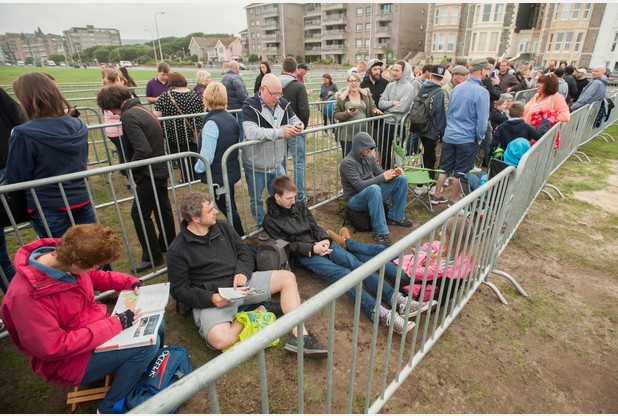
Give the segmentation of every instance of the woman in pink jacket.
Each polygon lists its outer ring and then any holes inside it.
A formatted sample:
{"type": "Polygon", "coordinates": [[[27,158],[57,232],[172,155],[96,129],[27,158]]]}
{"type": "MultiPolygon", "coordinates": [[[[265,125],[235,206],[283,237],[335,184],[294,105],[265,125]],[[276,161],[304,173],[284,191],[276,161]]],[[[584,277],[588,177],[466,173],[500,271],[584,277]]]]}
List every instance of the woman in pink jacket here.
{"type": "MultiPolygon", "coordinates": [[[[127,274],[99,270],[100,265],[119,259],[123,244],[110,228],[100,224],[84,224],[71,227],[60,239],[49,238],[39,239],[20,248],[15,257],[16,273],[2,302],[2,317],[12,340],[20,351],[27,355],[34,372],[51,383],[70,386],[90,383],[103,378],[115,370],[119,370],[110,388],[98,409],[100,413],[113,413],[113,404],[128,393],[137,383],[145,369],[156,355],[160,345],[94,353],[94,349],[133,324],[140,317],[139,310],[129,310],[109,316],[106,306],[94,301],[94,291],[119,291],[133,289],[137,295],[142,282],[138,279],[127,274]]],[[[159,340],[162,344],[163,329],[159,331],[159,340]]]]}
{"type": "Polygon", "coordinates": [[[538,78],[537,83],[537,92],[525,106],[523,118],[528,124],[535,125],[535,120],[541,120],[546,118],[550,118],[550,125],[552,126],[558,121],[567,122],[570,120],[570,111],[565,99],[558,91],[558,79],[556,75],[552,73],[545,73],[538,78]]]}

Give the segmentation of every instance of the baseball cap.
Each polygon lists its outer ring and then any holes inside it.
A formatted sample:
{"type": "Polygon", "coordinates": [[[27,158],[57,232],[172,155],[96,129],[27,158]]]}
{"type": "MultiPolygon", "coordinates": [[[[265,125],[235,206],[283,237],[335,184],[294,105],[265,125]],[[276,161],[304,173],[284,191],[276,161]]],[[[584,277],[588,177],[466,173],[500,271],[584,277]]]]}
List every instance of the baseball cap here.
{"type": "Polygon", "coordinates": [[[454,67],[451,73],[454,74],[458,74],[465,75],[469,74],[470,71],[465,67],[462,65],[458,65],[454,67]]]}
{"type": "Polygon", "coordinates": [[[305,63],[301,63],[297,65],[297,68],[302,69],[304,69],[308,71],[309,69],[308,65],[305,63]]]}
{"type": "Polygon", "coordinates": [[[431,69],[431,75],[443,78],[445,71],[445,68],[440,65],[433,65],[431,69]]]}
{"type": "Polygon", "coordinates": [[[472,71],[477,71],[483,69],[489,69],[490,71],[494,67],[490,64],[488,62],[485,58],[477,58],[472,60],[471,59],[470,66],[472,71]]]}
{"type": "Polygon", "coordinates": [[[369,69],[370,69],[375,66],[382,66],[383,64],[383,62],[378,59],[372,59],[368,61],[367,65],[369,69]]]}
{"type": "Polygon", "coordinates": [[[580,68],[576,70],[581,73],[586,74],[587,72],[586,68],[580,68]]]}

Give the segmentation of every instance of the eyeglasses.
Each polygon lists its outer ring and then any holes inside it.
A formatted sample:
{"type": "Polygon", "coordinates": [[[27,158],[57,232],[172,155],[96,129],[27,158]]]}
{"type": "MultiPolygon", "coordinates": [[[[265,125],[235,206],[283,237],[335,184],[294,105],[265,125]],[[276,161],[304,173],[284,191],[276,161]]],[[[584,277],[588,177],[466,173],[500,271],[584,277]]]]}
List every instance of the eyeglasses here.
{"type": "Polygon", "coordinates": [[[275,98],[279,98],[282,97],[283,93],[282,92],[278,93],[273,93],[267,88],[269,87],[264,86],[264,87],[268,92],[269,94],[275,98]]]}

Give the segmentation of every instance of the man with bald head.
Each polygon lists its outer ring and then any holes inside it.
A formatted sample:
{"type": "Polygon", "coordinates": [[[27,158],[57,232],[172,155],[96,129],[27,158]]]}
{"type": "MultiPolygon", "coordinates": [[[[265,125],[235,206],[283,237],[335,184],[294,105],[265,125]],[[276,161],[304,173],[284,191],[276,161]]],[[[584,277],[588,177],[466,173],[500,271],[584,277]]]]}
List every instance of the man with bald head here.
{"type": "Polygon", "coordinates": [[[606,75],[606,69],[604,65],[599,65],[593,68],[592,77],[593,81],[584,87],[577,100],[573,105],[571,109],[573,111],[588,104],[590,104],[605,98],[607,88],[609,81],[606,75]]]}
{"type": "MultiPolygon", "coordinates": [[[[287,154],[287,140],[300,134],[305,127],[296,115],[286,99],[282,97],[283,91],[281,82],[275,74],[265,74],[258,93],[244,102],[242,114],[245,133],[245,141],[251,141],[266,140],[261,143],[243,148],[242,156],[250,199],[251,211],[256,221],[258,228],[262,226],[264,215],[262,196],[264,189],[268,188],[269,195],[273,195],[272,182],[277,176],[285,175],[282,163],[287,154]]],[[[260,239],[269,239],[266,233],[260,233],[260,239]]]]}
{"type": "MultiPolygon", "coordinates": [[[[228,64],[228,71],[222,78],[221,82],[226,88],[227,92],[228,104],[227,108],[230,110],[242,109],[244,103],[248,97],[247,91],[243,81],[239,74],[240,70],[240,67],[237,61],[231,60],[228,64]]],[[[240,132],[240,140],[243,141],[244,134],[242,124],[242,114],[239,112],[231,113],[236,117],[239,124],[240,132]]]]}

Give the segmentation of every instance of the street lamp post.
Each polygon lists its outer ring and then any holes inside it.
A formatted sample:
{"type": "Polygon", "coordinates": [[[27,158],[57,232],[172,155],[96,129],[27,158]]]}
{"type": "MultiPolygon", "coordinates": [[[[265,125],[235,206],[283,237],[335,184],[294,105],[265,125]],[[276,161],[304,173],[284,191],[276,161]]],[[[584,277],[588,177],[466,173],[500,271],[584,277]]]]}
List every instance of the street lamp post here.
{"type": "Polygon", "coordinates": [[[164,60],[161,46],[160,37],[158,28],[157,17],[156,19],[157,14],[165,14],[165,12],[155,12],[154,14],[155,26],[156,30],[157,38],[159,49],[159,54],[161,58],[162,62],[164,60]]]}
{"type": "Polygon", "coordinates": [[[157,57],[157,53],[155,45],[154,38],[152,31],[148,29],[145,29],[145,31],[149,32],[151,36],[152,43],[154,55],[155,63],[157,63],[158,62],[157,57]]]}

